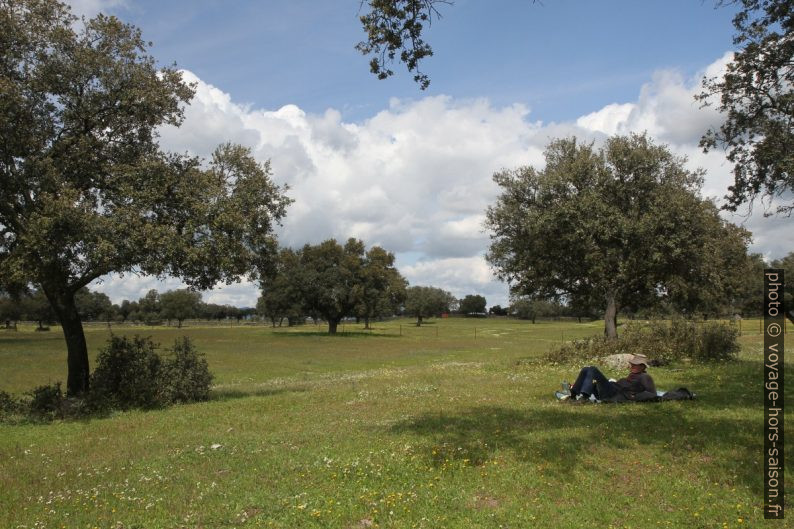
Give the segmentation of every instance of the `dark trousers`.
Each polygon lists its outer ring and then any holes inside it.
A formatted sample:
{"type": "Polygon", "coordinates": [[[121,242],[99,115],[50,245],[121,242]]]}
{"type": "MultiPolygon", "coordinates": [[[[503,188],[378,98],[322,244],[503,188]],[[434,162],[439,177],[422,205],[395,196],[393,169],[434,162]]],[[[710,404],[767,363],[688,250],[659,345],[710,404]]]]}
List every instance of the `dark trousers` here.
{"type": "Polygon", "coordinates": [[[582,368],[576,380],[571,388],[572,397],[578,394],[594,395],[599,399],[609,398],[615,395],[618,391],[616,385],[612,383],[593,365],[582,368]]]}

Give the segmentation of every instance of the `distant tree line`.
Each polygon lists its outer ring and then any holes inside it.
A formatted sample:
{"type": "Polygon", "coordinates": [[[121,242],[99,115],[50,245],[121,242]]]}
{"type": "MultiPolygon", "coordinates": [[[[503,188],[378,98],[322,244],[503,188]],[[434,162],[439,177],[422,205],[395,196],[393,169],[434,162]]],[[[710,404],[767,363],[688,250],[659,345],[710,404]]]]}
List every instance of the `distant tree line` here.
{"type": "MultiPolygon", "coordinates": [[[[233,319],[238,321],[255,314],[255,308],[241,308],[230,305],[223,305],[203,302],[201,293],[187,289],[170,290],[161,294],[154,289],[148,291],[146,295],[136,301],[124,300],[119,304],[114,304],[106,294],[99,292],[93,292],[84,286],[74,295],[77,309],[83,321],[118,323],[141,323],[151,325],[176,322],[180,328],[186,319],[219,320],[233,319]]],[[[0,321],[5,328],[10,328],[18,321],[36,321],[41,331],[49,324],[59,320],[42,290],[31,291],[12,293],[0,293],[0,321]]]]}
{"type": "MultiPolygon", "coordinates": [[[[459,300],[443,289],[430,286],[410,286],[394,266],[394,255],[376,246],[365,252],[362,242],[351,238],[343,247],[333,240],[299,250],[281,249],[274,271],[262,282],[263,290],[255,308],[203,302],[201,293],[187,289],[170,290],[162,293],[153,288],[137,300],[125,300],[115,305],[106,294],[82,288],[75,294],[76,306],[83,321],[116,323],[169,324],[176,323],[180,328],[185,320],[194,319],[214,321],[247,319],[258,316],[276,326],[301,324],[308,318],[329,322],[329,331],[344,318],[355,318],[369,327],[372,321],[388,317],[403,316],[416,318],[418,326],[427,318],[450,314],[469,316],[507,316],[532,321],[564,317],[591,320],[600,318],[604,315],[597,302],[588,305],[584,300],[534,298],[530,296],[514,296],[508,306],[495,305],[488,308],[486,297],[472,293],[459,300]]],[[[718,295],[694,296],[700,301],[690,305],[668,302],[642,307],[626,306],[620,314],[628,319],[680,315],[693,318],[706,319],[738,315],[745,317],[759,316],[762,311],[763,289],[763,270],[768,267],[785,269],[786,277],[794,277],[794,251],[784,257],[767,263],[760,254],[750,254],[736,271],[733,289],[718,295]]],[[[42,331],[59,319],[41,289],[12,293],[0,291],[0,326],[11,328],[19,321],[34,321],[42,331]]],[[[786,282],[785,299],[787,307],[794,306],[794,282],[786,282]]]]}

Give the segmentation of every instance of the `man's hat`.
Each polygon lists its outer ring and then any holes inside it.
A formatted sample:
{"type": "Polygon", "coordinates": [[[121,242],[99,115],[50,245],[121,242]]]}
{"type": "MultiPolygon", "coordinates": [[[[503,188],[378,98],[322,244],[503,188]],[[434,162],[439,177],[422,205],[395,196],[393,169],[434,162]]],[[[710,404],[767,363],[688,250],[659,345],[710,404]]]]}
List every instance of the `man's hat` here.
{"type": "Polygon", "coordinates": [[[634,355],[629,361],[630,364],[638,365],[642,364],[648,366],[650,361],[646,356],[642,355],[634,355]]]}

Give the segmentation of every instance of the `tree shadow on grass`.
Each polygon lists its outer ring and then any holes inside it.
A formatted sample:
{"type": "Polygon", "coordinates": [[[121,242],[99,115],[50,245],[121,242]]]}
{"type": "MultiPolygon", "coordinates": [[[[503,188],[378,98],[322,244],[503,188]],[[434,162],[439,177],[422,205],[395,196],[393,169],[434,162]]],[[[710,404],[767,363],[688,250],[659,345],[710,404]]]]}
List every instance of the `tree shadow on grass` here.
{"type": "MultiPolygon", "coordinates": [[[[689,408],[699,404],[691,402],[611,405],[563,404],[524,409],[493,406],[479,406],[455,414],[429,413],[395,424],[391,429],[392,434],[413,433],[428,439],[430,446],[427,451],[432,464],[440,465],[447,461],[463,461],[476,466],[491,460],[499,452],[510,451],[519,461],[542,465],[565,480],[573,479],[573,470],[604,471],[599,465],[583,461],[587,455],[601,450],[648,448],[662,453],[668,464],[691,466],[695,462],[713,476],[751,486],[755,492],[761,493],[761,467],[750,464],[761,451],[762,442],[758,421],[731,417],[699,417],[689,408]],[[726,463],[732,463],[730,472],[726,473],[726,463]]],[[[610,461],[611,466],[623,465],[623,461],[610,461]]]]}
{"type": "Polygon", "coordinates": [[[380,331],[350,331],[338,332],[335,334],[330,334],[325,331],[291,331],[287,330],[281,331],[276,330],[273,334],[282,337],[314,337],[334,339],[339,338],[398,338],[401,336],[396,333],[384,333],[380,331]]]}
{"type": "Polygon", "coordinates": [[[300,393],[309,391],[309,388],[305,386],[292,386],[281,388],[263,388],[250,390],[230,389],[213,390],[210,394],[209,402],[223,402],[236,399],[254,397],[265,397],[278,395],[288,393],[300,393]]]}

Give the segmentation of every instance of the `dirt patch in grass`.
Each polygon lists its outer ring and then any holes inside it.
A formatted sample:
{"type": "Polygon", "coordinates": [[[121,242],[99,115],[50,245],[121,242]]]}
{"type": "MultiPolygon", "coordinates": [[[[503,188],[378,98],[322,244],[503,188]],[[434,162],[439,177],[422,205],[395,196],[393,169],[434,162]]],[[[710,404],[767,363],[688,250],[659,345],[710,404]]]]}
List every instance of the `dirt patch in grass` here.
{"type": "Polygon", "coordinates": [[[478,495],[473,498],[472,505],[474,508],[479,510],[486,509],[495,509],[499,507],[500,503],[498,499],[492,496],[488,495],[478,495]]]}

